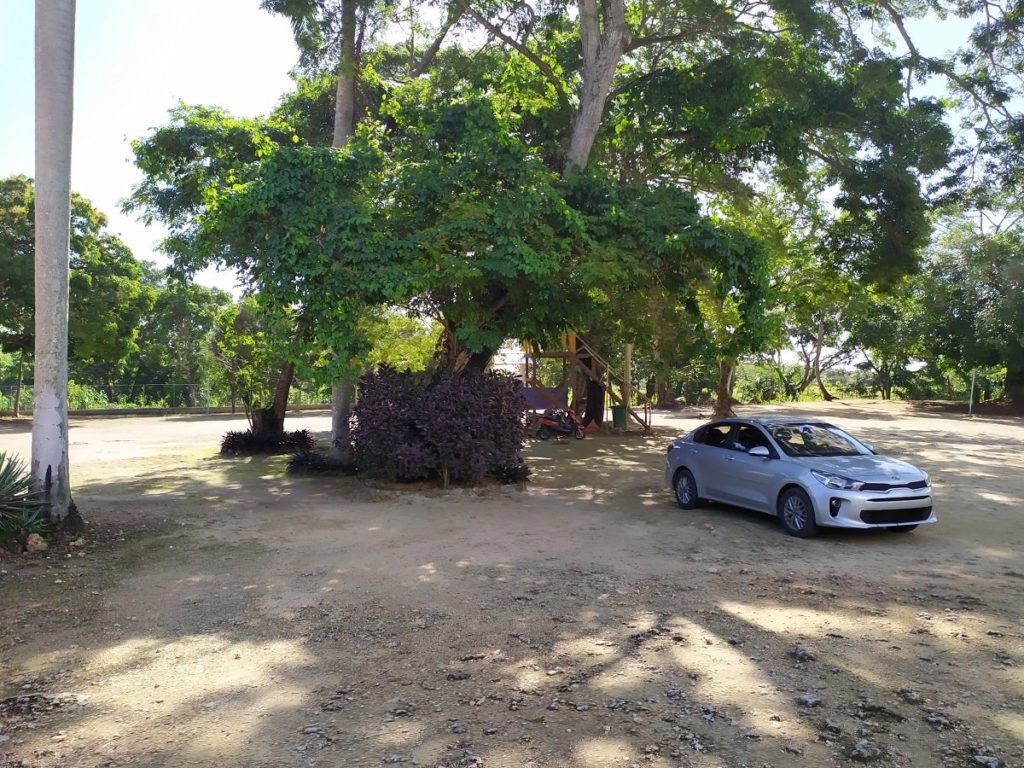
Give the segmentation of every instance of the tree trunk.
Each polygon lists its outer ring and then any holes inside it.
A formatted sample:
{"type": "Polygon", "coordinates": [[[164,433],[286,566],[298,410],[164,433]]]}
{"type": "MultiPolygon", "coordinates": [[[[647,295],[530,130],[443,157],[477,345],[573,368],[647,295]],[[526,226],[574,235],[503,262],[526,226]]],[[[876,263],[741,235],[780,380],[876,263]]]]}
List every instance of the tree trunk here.
{"type": "Polygon", "coordinates": [[[659,407],[667,407],[672,405],[672,398],[668,378],[665,374],[660,373],[655,376],[655,384],[656,402],[659,407]]]}
{"type": "Polygon", "coordinates": [[[336,93],[334,128],[332,147],[343,148],[354,133],[355,119],[355,90],[358,67],[357,53],[355,49],[356,42],[356,0],[343,0],[341,12],[341,39],[342,47],[338,70],[338,83],[336,93]]]}
{"type": "Polygon", "coordinates": [[[250,425],[253,432],[258,434],[281,435],[284,431],[284,425],[290,389],[294,376],[294,364],[286,363],[282,368],[275,390],[274,398],[270,406],[263,408],[253,409],[250,418],[250,425]]]}
{"type": "Polygon", "coordinates": [[[736,415],[733,406],[735,402],[733,399],[732,394],[738,362],[735,358],[719,360],[720,370],[713,418],[723,418],[736,415]]]}
{"type": "Polygon", "coordinates": [[[35,147],[36,200],[35,215],[35,375],[31,462],[31,472],[35,489],[43,494],[53,523],[61,523],[72,510],[68,448],[68,371],[67,362],[68,340],[70,220],[75,22],[75,0],[36,0],[35,9],[35,147]]]}
{"type": "Polygon", "coordinates": [[[589,425],[593,423],[599,426],[603,425],[603,419],[605,407],[605,391],[600,382],[588,378],[586,386],[585,412],[582,418],[584,425],[589,425]]]}
{"type": "MultiPolygon", "coordinates": [[[[342,48],[338,71],[338,83],[336,93],[334,132],[332,146],[338,149],[345,147],[353,134],[355,125],[355,89],[358,72],[358,58],[356,48],[356,0],[343,0],[341,12],[341,38],[342,48]]],[[[351,460],[351,440],[349,424],[355,397],[355,382],[351,375],[346,374],[338,377],[332,388],[332,456],[338,460],[347,461],[351,460]]]]}
{"type": "Polygon", "coordinates": [[[824,329],[824,323],[819,321],[818,332],[815,341],[815,353],[813,367],[813,375],[823,399],[827,402],[831,402],[836,398],[827,390],[822,381],[820,367],[820,359],[823,347],[824,329]]]}
{"type": "Polygon", "coordinates": [[[1006,394],[1015,412],[1024,414],[1024,365],[1018,365],[1014,367],[1008,366],[1004,384],[1006,394]]]}
{"type": "MultiPolygon", "coordinates": [[[[586,169],[600,125],[615,71],[629,43],[629,32],[625,20],[625,0],[612,0],[607,4],[603,28],[598,0],[577,0],[581,31],[583,62],[579,106],[574,117],[569,144],[566,155],[565,170],[567,174],[586,169]]],[[[589,361],[599,380],[587,379],[583,423],[602,425],[605,405],[605,392],[599,381],[604,373],[594,360],[589,361]]]]}
{"type": "Polygon", "coordinates": [[[579,106],[574,117],[570,141],[566,156],[566,171],[583,170],[588,164],[593,145],[600,127],[615,71],[629,43],[630,37],[625,18],[625,0],[610,0],[607,6],[603,26],[598,0],[577,0],[581,31],[583,60],[579,106]]]}
{"type": "MultiPolygon", "coordinates": [[[[584,352],[578,352],[579,361],[586,371],[585,396],[584,394],[585,408],[581,419],[585,425],[595,424],[599,426],[603,425],[606,394],[601,382],[605,373],[605,369],[599,361],[584,352]]],[[[597,350],[596,345],[592,338],[585,339],[592,349],[597,350]]]]}
{"type": "Polygon", "coordinates": [[[814,372],[814,377],[822,397],[827,403],[836,399],[827,389],[824,384],[821,375],[820,370],[816,364],[814,372]]]}
{"type": "Polygon", "coordinates": [[[1005,394],[1014,410],[1018,413],[1024,414],[1024,346],[1011,340],[1006,353],[1006,373],[1004,381],[1005,394]]]}
{"type": "Polygon", "coordinates": [[[19,359],[17,378],[13,407],[13,414],[15,418],[20,416],[21,399],[24,375],[25,352],[22,349],[19,359]]]}

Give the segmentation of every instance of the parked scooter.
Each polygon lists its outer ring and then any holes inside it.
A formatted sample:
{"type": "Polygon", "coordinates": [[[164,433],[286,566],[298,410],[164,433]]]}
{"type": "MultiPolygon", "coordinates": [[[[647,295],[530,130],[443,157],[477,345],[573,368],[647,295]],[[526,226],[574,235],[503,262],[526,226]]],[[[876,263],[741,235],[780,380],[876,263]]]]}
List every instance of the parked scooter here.
{"type": "Polygon", "coordinates": [[[586,436],[583,424],[572,409],[547,409],[539,419],[539,426],[536,433],[537,437],[544,440],[565,435],[571,435],[577,439],[582,439],[586,436]]]}

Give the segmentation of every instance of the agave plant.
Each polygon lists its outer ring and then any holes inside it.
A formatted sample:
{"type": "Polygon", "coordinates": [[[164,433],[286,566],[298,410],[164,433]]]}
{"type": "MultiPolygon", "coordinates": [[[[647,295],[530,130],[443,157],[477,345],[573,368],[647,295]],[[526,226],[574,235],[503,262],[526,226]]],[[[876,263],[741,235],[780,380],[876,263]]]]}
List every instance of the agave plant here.
{"type": "Polygon", "coordinates": [[[17,457],[0,452],[0,544],[23,540],[30,533],[44,533],[48,528],[48,522],[44,513],[43,500],[40,494],[33,490],[30,475],[22,461],[17,457]]]}

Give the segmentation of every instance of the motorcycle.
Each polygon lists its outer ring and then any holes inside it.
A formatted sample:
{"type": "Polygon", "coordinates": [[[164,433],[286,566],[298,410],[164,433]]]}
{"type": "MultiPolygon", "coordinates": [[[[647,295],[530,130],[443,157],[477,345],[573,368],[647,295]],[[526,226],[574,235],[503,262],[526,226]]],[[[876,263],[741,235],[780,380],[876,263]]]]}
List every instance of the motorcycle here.
{"type": "Polygon", "coordinates": [[[577,439],[583,439],[585,435],[584,425],[572,409],[547,409],[540,417],[536,434],[539,439],[543,440],[564,435],[571,435],[577,439]]]}

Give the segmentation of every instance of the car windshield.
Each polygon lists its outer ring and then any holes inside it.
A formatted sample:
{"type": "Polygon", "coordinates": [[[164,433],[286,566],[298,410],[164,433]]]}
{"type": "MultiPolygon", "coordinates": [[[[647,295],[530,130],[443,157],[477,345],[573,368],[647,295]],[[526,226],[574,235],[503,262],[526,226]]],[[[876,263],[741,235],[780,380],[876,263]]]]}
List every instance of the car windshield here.
{"type": "Polygon", "coordinates": [[[868,449],[851,436],[831,425],[808,423],[810,424],[788,423],[771,425],[767,428],[783,451],[790,456],[801,457],[829,457],[862,455],[871,453],[868,449]]]}

